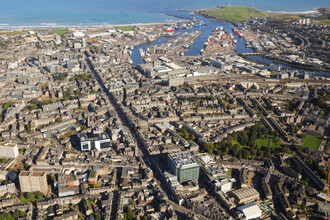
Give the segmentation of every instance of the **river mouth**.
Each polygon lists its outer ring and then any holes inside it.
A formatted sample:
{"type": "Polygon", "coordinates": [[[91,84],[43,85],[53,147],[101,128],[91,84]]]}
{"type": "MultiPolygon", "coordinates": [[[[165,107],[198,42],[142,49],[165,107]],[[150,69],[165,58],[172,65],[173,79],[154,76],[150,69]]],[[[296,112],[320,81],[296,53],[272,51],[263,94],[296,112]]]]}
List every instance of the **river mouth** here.
{"type": "MultiPolygon", "coordinates": [[[[222,26],[228,33],[232,33],[234,25],[220,21],[212,20],[198,15],[194,15],[190,12],[186,11],[173,11],[172,15],[188,18],[193,20],[194,19],[204,22],[205,26],[198,27],[194,27],[190,29],[179,30],[182,35],[185,31],[189,33],[191,32],[200,30],[201,32],[200,36],[195,39],[194,43],[190,46],[188,50],[185,54],[185,56],[196,56],[200,55],[200,51],[204,48],[204,44],[212,33],[215,28],[222,26]]],[[[155,45],[159,45],[168,41],[170,39],[173,37],[162,37],[151,43],[146,43],[141,45],[134,48],[131,57],[134,64],[136,65],[146,63],[140,56],[139,50],[141,49],[144,51],[149,47],[155,45]]],[[[292,67],[288,65],[278,63],[267,58],[259,56],[251,56],[250,58],[257,62],[262,63],[267,66],[273,63],[281,65],[283,69],[293,70],[297,70],[300,72],[308,72],[313,75],[313,74],[320,75],[329,76],[330,74],[329,72],[321,71],[309,71],[305,69],[292,67]]],[[[236,33],[234,36],[237,41],[236,47],[237,53],[253,53],[254,51],[250,48],[246,48],[246,42],[243,37],[241,39],[236,33]]]]}

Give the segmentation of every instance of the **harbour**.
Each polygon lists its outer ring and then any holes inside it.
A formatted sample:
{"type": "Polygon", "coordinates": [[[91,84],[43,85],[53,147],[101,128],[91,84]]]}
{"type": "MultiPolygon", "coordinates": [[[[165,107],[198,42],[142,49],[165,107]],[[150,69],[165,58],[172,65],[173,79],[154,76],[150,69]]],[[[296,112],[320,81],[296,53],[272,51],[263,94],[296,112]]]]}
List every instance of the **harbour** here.
{"type": "MultiPolygon", "coordinates": [[[[212,20],[201,16],[197,16],[188,11],[175,11],[170,15],[189,19],[189,21],[194,21],[192,20],[203,22],[204,25],[198,26],[194,26],[183,30],[188,33],[193,31],[200,30],[200,34],[189,47],[187,51],[183,54],[186,56],[201,56],[201,51],[205,52],[205,44],[208,40],[209,36],[212,35],[213,31],[220,27],[229,34],[234,34],[233,42],[235,42],[235,48],[238,54],[254,54],[253,56],[249,56],[251,60],[254,60],[255,62],[262,63],[266,65],[274,64],[281,65],[283,68],[291,70],[297,70],[301,72],[308,71],[308,70],[296,67],[295,67],[271,60],[264,56],[261,56],[255,53],[251,45],[247,44],[246,37],[250,39],[255,36],[250,35],[238,30],[234,25],[230,24],[220,21],[212,20]]],[[[158,38],[155,42],[143,44],[133,49],[132,54],[132,60],[135,65],[146,62],[139,58],[139,53],[138,51],[141,47],[144,51],[150,46],[159,45],[165,43],[173,37],[167,37],[165,38],[158,38]]],[[[319,75],[327,75],[330,73],[323,71],[316,71],[314,70],[310,72],[314,72],[319,75]]]]}

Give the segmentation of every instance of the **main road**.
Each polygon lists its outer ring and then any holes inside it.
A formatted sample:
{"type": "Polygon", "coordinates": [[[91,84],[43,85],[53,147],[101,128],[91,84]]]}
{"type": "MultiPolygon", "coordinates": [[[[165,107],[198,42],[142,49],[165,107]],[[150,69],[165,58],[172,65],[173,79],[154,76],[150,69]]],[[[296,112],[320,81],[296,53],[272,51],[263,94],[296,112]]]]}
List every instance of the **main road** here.
{"type": "MultiPolygon", "coordinates": [[[[110,102],[115,109],[117,114],[123,125],[127,126],[128,129],[137,144],[137,145],[143,154],[143,159],[146,165],[150,167],[153,171],[154,178],[158,180],[162,189],[167,195],[169,199],[175,200],[176,196],[169,188],[166,183],[166,180],[164,175],[161,171],[157,163],[155,163],[148,150],[139,137],[138,139],[134,129],[131,125],[129,121],[128,116],[124,113],[123,109],[112,93],[108,89],[105,85],[102,79],[98,73],[94,68],[92,61],[90,59],[91,56],[88,51],[85,51],[86,61],[95,78],[101,87],[103,91],[107,96],[110,102]]],[[[114,199],[113,203],[118,204],[119,196],[114,199]]],[[[178,207],[176,206],[175,210],[178,210],[178,207]]],[[[188,209],[181,209],[186,211],[188,209]]]]}

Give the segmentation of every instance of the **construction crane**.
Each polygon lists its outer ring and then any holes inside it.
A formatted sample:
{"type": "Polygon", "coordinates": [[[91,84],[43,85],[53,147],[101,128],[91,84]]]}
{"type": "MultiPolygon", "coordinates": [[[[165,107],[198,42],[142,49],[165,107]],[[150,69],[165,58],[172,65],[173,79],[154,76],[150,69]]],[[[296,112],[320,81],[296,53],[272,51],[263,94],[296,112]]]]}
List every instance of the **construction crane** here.
{"type": "Polygon", "coordinates": [[[325,201],[325,203],[327,203],[329,196],[329,189],[330,175],[330,171],[329,169],[328,178],[328,182],[327,189],[327,193],[325,201]]]}

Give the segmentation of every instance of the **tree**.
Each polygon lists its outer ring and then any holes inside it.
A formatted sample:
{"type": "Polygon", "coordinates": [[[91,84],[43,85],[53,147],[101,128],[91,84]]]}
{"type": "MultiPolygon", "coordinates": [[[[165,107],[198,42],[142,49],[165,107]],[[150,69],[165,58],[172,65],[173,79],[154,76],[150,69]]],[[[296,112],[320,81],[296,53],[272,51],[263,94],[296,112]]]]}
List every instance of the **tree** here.
{"type": "Polygon", "coordinates": [[[195,140],[196,139],[194,134],[191,134],[190,137],[191,140],[195,140]]]}
{"type": "Polygon", "coordinates": [[[13,218],[11,214],[6,212],[4,214],[3,212],[0,216],[0,220],[13,220],[13,218]]]}
{"type": "Polygon", "coordinates": [[[48,83],[44,84],[43,84],[41,88],[42,91],[46,91],[47,88],[48,90],[48,83]]]}
{"type": "Polygon", "coordinates": [[[95,220],[101,220],[102,218],[101,214],[98,212],[97,213],[95,216],[95,220]]]}
{"type": "Polygon", "coordinates": [[[31,192],[27,192],[29,193],[25,193],[24,197],[28,200],[30,200],[34,199],[34,194],[31,192]]]}
{"type": "Polygon", "coordinates": [[[232,149],[232,155],[236,157],[238,154],[240,150],[240,148],[238,144],[235,144],[232,149]]]}
{"type": "Polygon", "coordinates": [[[56,123],[64,122],[62,121],[64,120],[60,117],[58,117],[55,119],[56,123]]]}
{"type": "Polygon", "coordinates": [[[135,205],[135,204],[134,200],[130,199],[129,200],[129,205],[135,205]]]}
{"type": "Polygon", "coordinates": [[[242,155],[244,159],[248,159],[251,155],[249,151],[245,149],[242,150],[242,155]]]}
{"type": "Polygon", "coordinates": [[[31,123],[30,122],[26,124],[25,127],[25,131],[28,133],[32,132],[31,131],[31,123]]]}
{"type": "Polygon", "coordinates": [[[302,134],[300,135],[301,139],[305,139],[307,136],[307,134],[302,134]]]}
{"type": "Polygon", "coordinates": [[[37,200],[42,200],[43,198],[43,193],[39,191],[38,190],[35,194],[37,200]]]}
{"type": "Polygon", "coordinates": [[[240,150],[238,154],[238,159],[241,160],[242,158],[242,151],[240,150]]]}
{"type": "Polygon", "coordinates": [[[127,220],[131,220],[135,218],[135,213],[132,211],[130,205],[127,209],[127,220]]]}
{"type": "Polygon", "coordinates": [[[16,210],[18,211],[16,211],[12,213],[12,217],[15,219],[18,219],[20,216],[20,211],[16,210]]]}
{"type": "Polygon", "coordinates": [[[213,154],[214,146],[214,144],[212,143],[207,143],[205,144],[204,145],[204,151],[206,151],[210,154],[213,154]]]}
{"type": "Polygon", "coordinates": [[[64,99],[70,99],[71,97],[71,92],[68,90],[67,90],[63,92],[63,95],[64,99]]]}
{"type": "Polygon", "coordinates": [[[296,124],[299,129],[303,128],[302,127],[302,122],[301,124],[300,122],[296,124]]]}
{"type": "Polygon", "coordinates": [[[26,216],[27,213],[24,211],[19,211],[20,215],[20,217],[22,217],[26,216]]]}
{"type": "Polygon", "coordinates": [[[264,153],[264,152],[259,148],[257,152],[257,156],[259,157],[263,157],[264,153]]]}
{"type": "Polygon", "coordinates": [[[255,142],[256,141],[257,133],[257,126],[253,126],[250,131],[250,140],[251,142],[255,142]]]}
{"type": "Polygon", "coordinates": [[[239,144],[240,142],[243,146],[248,144],[248,139],[249,139],[245,131],[241,131],[239,136],[238,137],[239,144]]]}
{"type": "Polygon", "coordinates": [[[14,103],[11,101],[9,101],[5,103],[3,107],[4,110],[6,110],[14,103]]]}
{"type": "Polygon", "coordinates": [[[184,134],[184,138],[187,140],[189,140],[189,133],[187,132],[185,133],[184,134]]]}
{"type": "Polygon", "coordinates": [[[229,153],[229,149],[227,145],[224,150],[224,153],[227,154],[229,153]]]}

